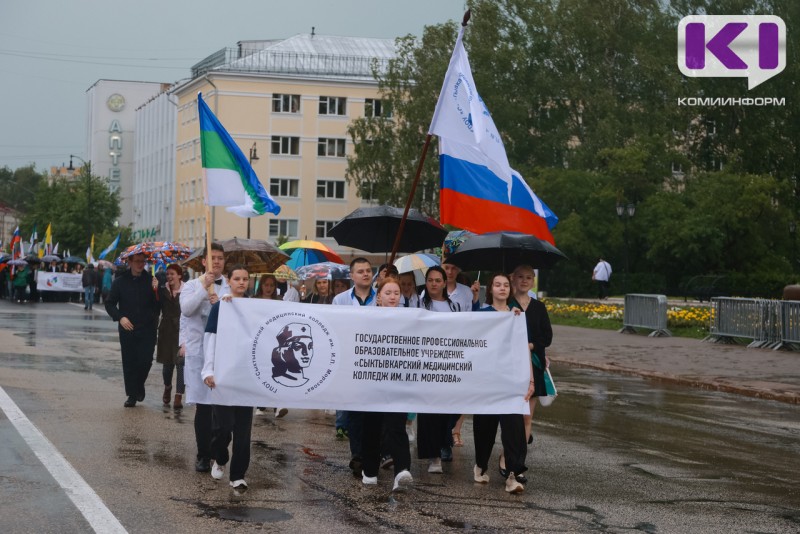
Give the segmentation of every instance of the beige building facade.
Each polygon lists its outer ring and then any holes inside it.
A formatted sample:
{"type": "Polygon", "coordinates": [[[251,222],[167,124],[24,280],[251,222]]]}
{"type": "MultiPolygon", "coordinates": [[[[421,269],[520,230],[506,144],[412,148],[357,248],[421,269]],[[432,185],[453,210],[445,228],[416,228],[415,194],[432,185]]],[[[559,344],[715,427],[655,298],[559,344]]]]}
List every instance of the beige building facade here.
{"type": "MultiPolygon", "coordinates": [[[[202,91],[204,99],[246,156],[250,156],[258,178],[282,208],[279,215],[268,214],[250,219],[250,237],[275,242],[282,238],[319,240],[337,251],[346,261],[362,252],[339,246],[327,233],[333,223],[363,204],[355,189],[345,180],[346,156],[354,151],[346,130],[350,122],[366,113],[380,113],[381,109],[376,83],[371,74],[371,61],[385,62],[394,55],[393,40],[299,35],[283,41],[250,42],[246,45],[264,48],[234,50],[220,65],[195,69],[196,77],[173,90],[178,102],[176,176],[175,239],[196,248],[204,244],[205,215],[197,107],[197,93],[202,91]]],[[[211,235],[216,240],[247,236],[247,221],[217,207],[211,209],[211,235]]]]}

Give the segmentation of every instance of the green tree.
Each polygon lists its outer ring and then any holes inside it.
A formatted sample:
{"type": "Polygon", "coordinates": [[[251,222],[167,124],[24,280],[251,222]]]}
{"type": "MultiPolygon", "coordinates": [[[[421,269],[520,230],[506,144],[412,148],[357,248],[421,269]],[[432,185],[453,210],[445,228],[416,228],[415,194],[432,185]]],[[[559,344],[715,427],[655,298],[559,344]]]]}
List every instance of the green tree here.
{"type": "Polygon", "coordinates": [[[73,179],[55,178],[48,184],[46,180],[39,184],[34,205],[23,217],[23,225],[31,227],[35,221],[40,229],[40,238],[47,223],[52,224],[53,242],[59,242],[62,250],[70,249],[74,254],[82,256],[94,235],[97,250],[99,238],[110,240],[117,235],[116,221],[120,214],[119,197],[117,192],[110,192],[104,179],[91,174],[91,170],[85,167],[79,176],[73,179]]]}
{"type": "MultiPolygon", "coordinates": [[[[0,199],[6,204],[23,214],[29,211],[33,206],[35,201],[34,194],[37,190],[40,183],[46,180],[46,176],[36,171],[34,165],[21,167],[13,171],[7,167],[0,168],[0,199]]],[[[24,228],[26,232],[31,228],[24,228]]]]}

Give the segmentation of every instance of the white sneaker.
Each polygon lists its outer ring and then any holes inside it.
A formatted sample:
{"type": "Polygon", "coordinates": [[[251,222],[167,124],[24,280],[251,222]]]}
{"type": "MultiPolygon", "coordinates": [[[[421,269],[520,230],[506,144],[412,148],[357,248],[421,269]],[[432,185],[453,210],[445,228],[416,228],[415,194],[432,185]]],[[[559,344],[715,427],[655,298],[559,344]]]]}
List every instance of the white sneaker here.
{"type": "Polygon", "coordinates": [[[505,491],[509,493],[516,494],[524,492],[524,485],[517,481],[514,473],[510,472],[505,484],[505,491]]]}
{"type": "Polygon", "coordinates": [[[365,485],[377,485],[378,481],[377,476],[373,477],[369,477],[363,473],[362,478],[362,483],[365,485]]]}
{"type": "Polygon", "coordinates": [[[401,470],[395,477],[392,491],[403,489],[413,483],[413,478],[408,470],[401,470]]]}
{"type": "Polygon", "coordinates": [[[434,458],[429,461],[428,472],[431,473],[443,473],[442,464],[441,458],[434,458]]]}
{"type": "Polygon", "coordinates": [[[415,437],[415,432],[413,426],[413,424],[407,424],[406,427],[406,432],[408,436],[409,443],[414,442],[416,435],[415,437]]]}
{"type": "Polygon", "coordinates": [[[476,482],[484,484],[489,482],[490,478],[487,472],[483,471],[479,466],[475,465],[473,468],[474,480],[476,482]]]}
{"type": "Polygon", "coordinates": [[[215,460],[212,465],[211,471],[211,475],[213,479],[219,480],[223,478],[225,472],[224,465],[219,465],[215,460]]]}
{"type": "Polygon", "coordinates": [[[274,414],[275,414],[275,418],[281,418],[285,416],[288,412],[288,408],[276,408],[274,414]]]}

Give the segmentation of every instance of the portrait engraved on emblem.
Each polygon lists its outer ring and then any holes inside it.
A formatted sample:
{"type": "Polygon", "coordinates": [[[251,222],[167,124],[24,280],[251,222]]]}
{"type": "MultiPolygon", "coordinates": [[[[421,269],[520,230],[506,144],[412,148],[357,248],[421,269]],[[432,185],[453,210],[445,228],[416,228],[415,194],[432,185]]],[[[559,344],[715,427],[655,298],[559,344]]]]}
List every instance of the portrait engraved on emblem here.
{"type": "Polygon", "coordinates": [[[295,322],[285,325],[276,337],[278,345],[273,349],[271,358],[272,366],[272,377],[275,382],[288,387],[299,387],[305,385],[309,380],[304,374],[304,370],[310,366],[313,358],[313,339],[311,333],[311,328],[308,324],[295,322]]]}

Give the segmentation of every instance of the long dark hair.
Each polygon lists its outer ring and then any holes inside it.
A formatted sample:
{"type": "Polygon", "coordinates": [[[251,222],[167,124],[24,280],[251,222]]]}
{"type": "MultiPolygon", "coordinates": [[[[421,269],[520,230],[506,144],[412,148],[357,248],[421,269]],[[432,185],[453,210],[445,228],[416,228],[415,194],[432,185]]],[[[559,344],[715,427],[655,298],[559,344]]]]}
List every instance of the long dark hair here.
{"type": "Polygon", "coordinates": [[[425,277],[426,285],[426,289],[420,301],[420,305],[426,309],[431,310],[432,308],[432,300],[427,289],[427,281],[428,277],[432,271],[440,273],[442,276],[444,283],[442,290],[442,295],[444,299],[448,304],[452,312],[453,311],[458,311],[458,305],[453,303],[450,299],[447,292],[447,277],[443,268],[439,266],[431,266],[427,271],[425,277]]]}
{"type": "Polygon", "coordinates": [[[509,283],[510,294],[509,295],[509,300],[511,297],[514,290],[510,288],[511,284],[510,276],[504,273],[497,272],[493,274],[489,280],[486,289],[485,303],[489,305],[493,305],[493,301],[494,297],[492,291],[493,283],[496,277],[504,277],[509,283]]]}

